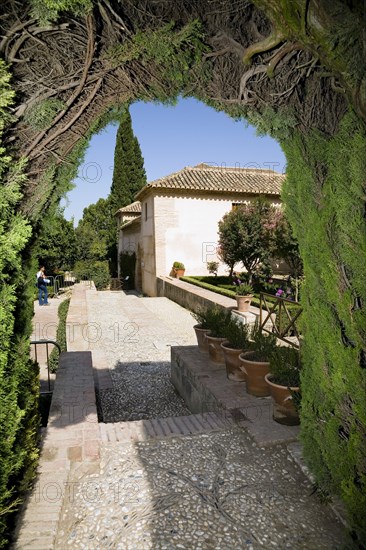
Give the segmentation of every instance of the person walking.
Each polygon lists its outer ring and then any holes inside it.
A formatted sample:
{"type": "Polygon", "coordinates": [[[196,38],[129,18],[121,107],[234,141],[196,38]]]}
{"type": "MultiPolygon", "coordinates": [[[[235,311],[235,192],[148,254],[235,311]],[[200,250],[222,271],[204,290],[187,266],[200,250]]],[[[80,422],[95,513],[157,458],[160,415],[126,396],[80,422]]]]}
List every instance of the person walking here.
{"type": "Polygon", "coordinates": [[[37,278],[38,296],[39,304],[40,306],[45,305],[50,305],[48,301],[48,293],[46,283],[47,283],[51,282],[46,278],[45,271],[45,267],[41,266],[39,271],[37,273],[37,278]]]}

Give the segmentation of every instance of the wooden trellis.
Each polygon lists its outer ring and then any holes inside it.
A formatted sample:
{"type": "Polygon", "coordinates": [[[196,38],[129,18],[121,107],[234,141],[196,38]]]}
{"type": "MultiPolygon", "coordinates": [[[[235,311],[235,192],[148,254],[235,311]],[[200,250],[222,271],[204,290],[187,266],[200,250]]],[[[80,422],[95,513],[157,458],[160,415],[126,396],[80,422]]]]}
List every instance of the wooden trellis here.
{"type": "Polygon", "coordinates": [[[275,333],[278,338],[288,343],[294,347],[299,348],[300,346],[300,334],[296,322],[303,310],[299,303],[287,298],[275,297],[273,295],[265,293],[260,293],[260,329],[266,332],[275,333]],[[298,306],[294,315],[289,309],[289,303],[293,306],[298,306]],[[274,303],[268,300],[269,297],[276,300],[274,303]],[[293,335],[290,340],[291,333],[293,335]]]}

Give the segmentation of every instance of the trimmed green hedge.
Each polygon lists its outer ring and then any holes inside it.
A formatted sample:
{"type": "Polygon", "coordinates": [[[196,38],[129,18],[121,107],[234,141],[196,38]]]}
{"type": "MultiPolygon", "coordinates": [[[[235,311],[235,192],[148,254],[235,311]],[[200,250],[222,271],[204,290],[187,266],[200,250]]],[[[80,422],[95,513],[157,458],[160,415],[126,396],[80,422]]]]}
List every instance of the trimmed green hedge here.
{"type": "Polygon", "coordinates": [[[345,116],[336,135],[330,139],[314,131],[308,135],[294,135],[289,142],[282,144],[288,161],[287,178],[283,192],[290,218],[300,245],[301,255],[304,261],[305,283],[302,292],[304,345],[303,350],[301,433],[305,456],[322,490],[339,495],[346,505],[351,526],[358,534],[359,540],[366,541],[366,279],[365,177],[366,173],[366,127],[352,112],[345,116]],[[321,187],[319,181],[319,172],[323,178],[321,187]]]}
{"type": "MultiPolygon", "coordinates": [[[[30,338],[32,331],[32,324],[34,288],[34,274],[37,270],[31,255],[23,252],[31,236],[31,226],[19,212],[18,205],[22,195],[21,190],[25,182],[24,169],[25,165],[24,161],[17,162],[0,146],[0,350],[0,548],[7,546],[15,512],[34,476],[38,457],[38,449],[37,445],[39,424],[38,404],[39,388],[39,371],[30,357],[30,338]]],[[[0,141],[10,118],[9,109],[12,103],[14,94],[10,87],[10,75],[4,62],[0,58],[0,141]]]]}
{"type": "MultiPolygon", "coordinates": [[[[66,325],[66,321],[70,303],[70,299],[66,299],[59,305],[58,310],[58,325],[56,335],[56,340],[60,346],[61,351],[67,351],[67,342],[66,325]]],[[[49,360],[49,364],[50,372],[55,373],[57,370],[59,362],[59,353],[58,349],[54,347],[50,355],[49,360]]]]}
{"type": "MultiPolygon", "coordinates": [[[[194,277],[184,276],[179,279],[194,285],[214,292],[221,295],[234,299],[236,295],[235,290],[231,290],[223,287],[224,286],[218,286],[202,281],[202,279],[206,279],[206,277],[194,277]]],[[[260,298],[254,295],[250,303],[258,308],[260,305],[260,298]]],[[[225,285],[226,278],[222,277],[222,285],[229,287],[233,285],[225,285]]],[[[267,297],[268,302],[274,302],[276,298],[267,297]]],[[[288,307],[291,308],[291,304],[288,304],[288,307]]],[[[266,309],[263,305],[262,308],[266,309]]]]}

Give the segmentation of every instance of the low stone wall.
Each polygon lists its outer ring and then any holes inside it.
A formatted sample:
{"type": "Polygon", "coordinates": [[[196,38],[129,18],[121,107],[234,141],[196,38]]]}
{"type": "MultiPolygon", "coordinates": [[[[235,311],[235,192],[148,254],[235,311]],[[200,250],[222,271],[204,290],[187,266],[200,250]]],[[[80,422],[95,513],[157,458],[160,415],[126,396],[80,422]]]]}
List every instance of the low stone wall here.
{"type": "Polygon", "coordinates": [[[299,433],[299,426],[287,426],[279,424],[273,420],[273,406],[272,399],[267,397],[255,397],[247,393],[245,382],[232,381],[227,378],[225,365],[212,362],[207,354],[199,351],[197,346],[173,346],[171,350],[171,381],[191,411],[195,413],[213,412],[223,420],[227,419],[234,422],[245,429],[258,445],[263,447],[296,441],[299,433]]]}
{"type": "Polygon", "coordinates": [[[204,309],[216,305],[223,308],[231,310],[242,319],[244,323],[250,324],[254,324],[255,320],[259,317],[259,308],[251,307],[249,313],[240,313],[236,311],[237,304],[236,300],[185,282],[180,280],[169,277],[157,277],[157,295],[160,297],[165,297],[177,303],[183,307],[192,311],[196,311],[200,309],[204,309]]]}

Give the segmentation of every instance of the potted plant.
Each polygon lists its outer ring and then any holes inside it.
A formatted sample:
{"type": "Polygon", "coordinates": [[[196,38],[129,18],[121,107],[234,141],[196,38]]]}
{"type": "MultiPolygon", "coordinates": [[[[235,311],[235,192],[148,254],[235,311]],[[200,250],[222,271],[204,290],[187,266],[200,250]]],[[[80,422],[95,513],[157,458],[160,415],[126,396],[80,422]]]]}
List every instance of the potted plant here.
{"type": "Polygon", "coordinates": [[[198,345],[199,351],[204,353],[208,353],[208,343],[205,335],[211,331],[208,327],[208,318],[209,314],[207,309],[200,308],[195,312],[191,312],[191,314],[198,323],[193,327],[195,331],[198,345]]]}
{"type": "Polygon", "coordinates": [[[273,352],[270,359],[270,372],[264,377],[269,387],[272,398],[274,402],[273,413],[273,419],[280,424],[291,425],[297,425],[300,423],[298,410],[300,402],[300,381],[301,359],[299,350],[289,347],[278,347],[273,352]]]}
{"type": "Polygon", "coordinates": [[[237,306],[239,312],[249,312],[250,304],[253,297],[253,290],[251,285],[246,283],[242,283],[237,286],[236,293],[237,306]]]}
{"type": "Polygon", "coordinates": [[[230,321],[231,315],[231,311],[215,306],[206,310],[206,320],[209,331],[206,335],[208,346],[209,355],[211,360],[216,363],[225,363],[223,351],[221,347],[221,343],[226,340],[225,333],[226,327],[230,321]]]}
{"type": "Polygon", "coordinates": [[[183,263],[181,262],[176,261],[173,263],[173,267],[172,270],[176,278],[180,278],[180,277],[184,276],[185,271],[185,267],[183,263]]]}
{"type": "Polygon", "coordinates": [[[242,353],[239,357],[241,363],[240,367],[246,375],[246,389],[249,394],[259,397],[270,396],[269,386],[265,380],[265,375],[269,373],[269,361],[272,354],[276,347],[276,336],[273,334],[265,334],[260,330],[258,321],[256,321],[251,333],[251,337],[250,348],[248,352],[242,353]]]}
{"type": "Polygon", "coordinates": [[[225,332],[226,340],[220,344],[223,350],[226,368],[227,376],[228,379],[236,381],[246,381],[245,373],[240,368],[240,364],[239,355],[249,348],[249,326],[238,319],[232,316],[229,322],[226,326],[225,332]]]}

